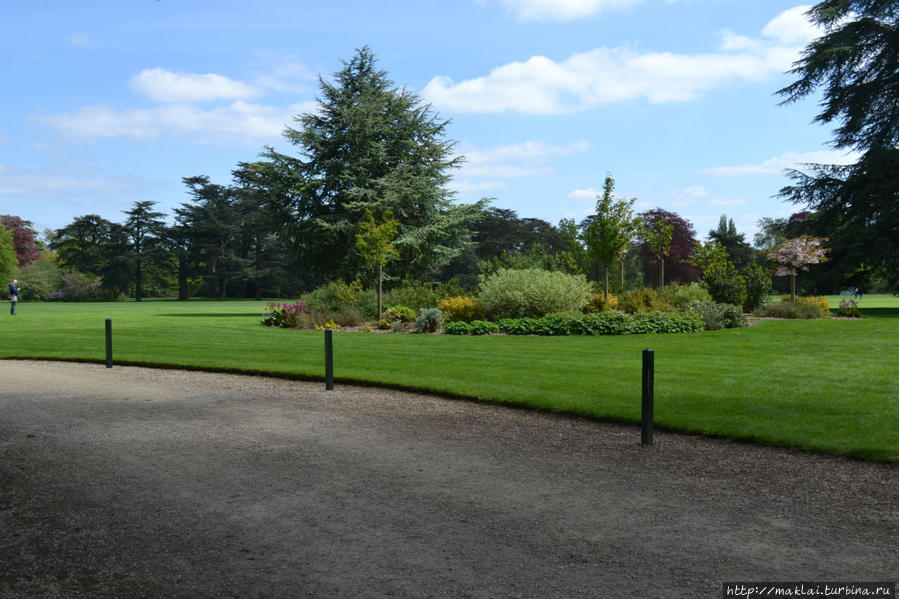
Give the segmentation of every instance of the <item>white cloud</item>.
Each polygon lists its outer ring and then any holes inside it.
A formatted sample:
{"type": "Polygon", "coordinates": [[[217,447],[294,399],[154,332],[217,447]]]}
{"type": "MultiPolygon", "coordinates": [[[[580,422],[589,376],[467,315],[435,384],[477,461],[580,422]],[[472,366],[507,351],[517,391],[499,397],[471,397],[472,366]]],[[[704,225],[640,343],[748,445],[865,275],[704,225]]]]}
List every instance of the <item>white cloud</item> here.
{"type": "Polygon", "coordinates": [[[641,3],[643,0],[501,0],[503,5],[518,18],[525,21],[562,21],[588,17],[598,13],[605,9],[621,8],[641,3]]]}
{"type": "Polygon", "coordinates": [[[858,161],[860,154],[856,152],[845,152],[833,150],[799,153],[791,151],[756,164],[747,164],[735,166],[726,166],[703,169],[701,173],[720,176],[744,176],[782,174],[785,169],[800,169],[806,164],[837,164],[841,165],[852,164],[858,161]]]}
{"type": "Polygon", "coordinates": [[[602,191],[601,191],[591,187],[590,188],[576,189],[568,193],[566,197],[581,201],[594,201],[598,196],[602,195],[602,191]]]}
{"type": "Polygon", "coordinates": [[[176,137],[199,143],[228,144],[234,143],[255,145],[262,141],[279,139],[285,126],[295,114],[311,110],[316,106],[312,103],[282,107],[261,105],[238,101],[229,105],[207,110],[188,104],[168,104],[154,108],[118,110],[106,105],[89,106],[70,114],[40,115],[31,118],[56,129],[65,135],[77,138],[127,137],[148,140],[176,137]]]}
{"type": "Polygon", "coordinates": [[[32,169],[23,170],[0,164],[0,196],[10,196],[21,197],[55,195],[120,195],[140,187],[144,184],[136,177],[125,175],[112,175],[91,169],[54,168],[32,169]]]}
{"type": "Polygon", "coordinates": [[[464,113],[518,112],[528,114],[562,114],[588,110],[604,104],[640,99],[655,103],[680,102],[688,101],[709,90],[736,83],[760,81],[787,70],[798,57],[801,48],[814,34],[810,25],[798,25],[802,10],[790,9],[772,19],[756,39],[723,32],[718,52],[693,54],[642,51],[629,47],[599,48],[557,61],[544,56],[534,56],[523,62],[517,61],[497,67],[487,75],[457,82],[446,76],[435,76],[422,91],[422,97],[442,110],[464,113]]]}
{"type": "Polygon", "coordinates": [[[158,67],[144,70],[132,78],[130,85],[134,91],[154,101],[179,103],[203,102],[217,100],[226,100],[247,99],[261,95],[262,89],[214,73],[198,74],[169,71],[158,67]]]}
{"type": "Polygon", "coordinates": [[[742,205],[746,203],[746,199],[734,198],[715,198],[710,200],[709,199],[709,204],[716,206],[733,206],[742,205]]]}
{"type": "Polygon", "coordinates": [[[588,151],[589,145],[586,141],[580,140],[564,146],[555,145],[532,141],[484,149],[471,148],[463,152],[465,161],[460,169],[464,177],[516,178],[551,174],[556,171],[548,162],[551,158],[567,156],[588,151]]]}

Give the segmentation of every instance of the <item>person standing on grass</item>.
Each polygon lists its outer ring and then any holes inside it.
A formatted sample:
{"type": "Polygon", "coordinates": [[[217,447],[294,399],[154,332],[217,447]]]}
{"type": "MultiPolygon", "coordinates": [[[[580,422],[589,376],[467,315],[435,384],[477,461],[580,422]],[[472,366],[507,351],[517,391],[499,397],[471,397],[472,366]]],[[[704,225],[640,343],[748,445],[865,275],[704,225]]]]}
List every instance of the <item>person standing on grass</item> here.
{"type": "Polygon", "coordinates": [[[17,286],[17,280],[13,278],[9,285],[9,289],[11,306],[11,315],[15,315],[15,311],[18,298],[19,290],[17,286]]]}

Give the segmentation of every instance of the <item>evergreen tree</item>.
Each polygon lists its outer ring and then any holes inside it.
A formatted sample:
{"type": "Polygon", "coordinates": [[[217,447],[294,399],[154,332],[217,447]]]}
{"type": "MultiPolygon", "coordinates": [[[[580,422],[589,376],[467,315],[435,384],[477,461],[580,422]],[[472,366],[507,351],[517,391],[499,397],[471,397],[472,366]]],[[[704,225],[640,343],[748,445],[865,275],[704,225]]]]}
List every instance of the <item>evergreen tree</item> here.
{"type": "Polygon", "coordinates": [[[320,78],[319,110],[295,117],[299,127],[286,129],[285,138],[299,148],[302,158],[293,160],[269,150],[265,156],[290,172],[294,182],[282,205],[294,218],[291,235],[301,251],[305,266],[316,271],[319,278],[354,278],[361,265],[361,257],[355,250],[355,237],[367,209],[378,215],[390,211],[401,227],[394,243],[399,255],[395,269],[405,276],[423,276],[450,262],[468,246],[467,225],[479,214],[477,209],[453,205],[446,184],[462,158],[452,156],[453,143],[445,139],[447,121],[441,121],[418,97],[404,88],[396,89],[384,71],[378,69],[371,49],[364,47],[334,75],[333,84],[320,78]]]}
{"type": "Polygon", "coordinates": [[[709,232],[708,236],[710,240],[717,243],[725,249],[731,260],[738,270],[744,269],[754,258],[754,253],[751,247],[745,240],[745,235],[738,232],[733,219],[728,219],[726,215],[722,215],[717,228],[709,232]]]}
{"type": "Polygon", "coordinates": [[[80,272],[97,276],[102,275],[109,261],[109,247],[112,237],[113,223],[96,215],[86,215],[77,217],[71,224],[55,231],[50,248],[57,252],[60,266],[80,272]]]}
{"type": "Polygon", "coordinates": [[[127,218],[123,226],[125,252],[119,256],[134,284],[134,296],[136,301],[142,301],[145,278],[148,273],[152,276],[158,276],[159,270],[165,263],[167,256],[163,243],[165,232],[163,213],[152,210],[156,202],[148,201],[137,201],[130,211],[125,211],[127,218]]]}
{"type": "Polygon", "coordinates": [[[881,274],[894,290],[899,290],[899,4],[894,0],[824,0],[811,8],[807,14],[813,22],[824,30],[824,34],[809,44],[791,72],[798,77],[795,82],[779,91],[787,103],[809,96],[821,88],[823,109],[814,120],[821,123],[840,123],[834,132],[833,147],[860,152],[861,157],[857,163],[845,166],[811,165],[808,172],[790,171],[795,184],[781,189],[781,196],[796,203],[806,205],[816,211],[817,234],[829,236],[833,259],[848,274],[847,264],[852,263],[856,272],[846,276],[881,274]]]}

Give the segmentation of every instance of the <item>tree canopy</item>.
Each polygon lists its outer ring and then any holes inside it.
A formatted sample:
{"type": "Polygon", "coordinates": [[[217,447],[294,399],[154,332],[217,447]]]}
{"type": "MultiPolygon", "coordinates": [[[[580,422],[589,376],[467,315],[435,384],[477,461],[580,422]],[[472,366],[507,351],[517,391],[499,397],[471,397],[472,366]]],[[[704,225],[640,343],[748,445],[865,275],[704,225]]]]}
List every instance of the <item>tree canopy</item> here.
{"type": "Polygon", "coordinates": [[[894,290],[899,290],[899,136],[899,5],[893,0],[823,0],[807,11],[810,19],[824,30],[824,34],[809,44],[791,71],[798,79],[778,92],[785,97],[784,103],[794,102],[821,89],[821,111],[814,120],[823,124],[838,123],[832,142],[835,148],[857,151],[861,158],[852,165],[809,165],[807,171],[790,171],[794,184],[781,189],[781,196],[796,203],[806,205],[817,212],[815,232],[829,237],[834,261],[841,264],[847,278],[877,274],[883,276],[894,290]]]}

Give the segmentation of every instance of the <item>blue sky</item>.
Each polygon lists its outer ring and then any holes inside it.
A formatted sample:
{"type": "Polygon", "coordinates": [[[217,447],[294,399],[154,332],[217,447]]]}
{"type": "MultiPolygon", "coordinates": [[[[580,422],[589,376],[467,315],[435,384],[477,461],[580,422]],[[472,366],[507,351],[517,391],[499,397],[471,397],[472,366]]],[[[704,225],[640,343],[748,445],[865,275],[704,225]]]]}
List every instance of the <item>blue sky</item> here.
{"type": "Polygon", "coordinates": [[[203,174],[224,185],[238,161],[253,160],[266,144],[296,155],[280,135],[293,116],[314,109],[318,74],[329,78],[360,47],[368,44],[397,86],[407,86],[451,122],[447,132],[467,161],[452,180],[459,202],[495,197],[494,205],[553,222],[589,215],[607,172],[616,179],[616,195],[637,199],[638,211],[662,207],[690,220],[701,238],[726,213],[751,240],[758,218],[786,216],[799,209],[772,196],[788,181],[782,171],[803,162],[844,162],[852,158],[829,149],[830,129],[814,123],[817,98],[782,107],[775,92],[793,80],[785,72],[815,32],[802,15],[807,6],[773,0],[417,0],[316,2],[291,0],[85,0],[8,3],[0,28],[0,212],[31,220],[37,230],[62,227],[81,214],[97,214],[119,223],[134,201],[153,199],[166,214],[187,199],[181,177],[203,174]]]}

